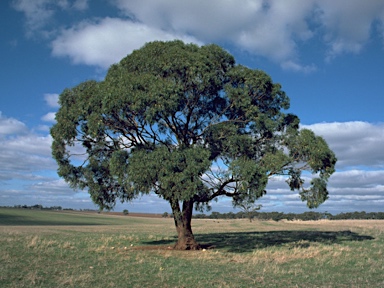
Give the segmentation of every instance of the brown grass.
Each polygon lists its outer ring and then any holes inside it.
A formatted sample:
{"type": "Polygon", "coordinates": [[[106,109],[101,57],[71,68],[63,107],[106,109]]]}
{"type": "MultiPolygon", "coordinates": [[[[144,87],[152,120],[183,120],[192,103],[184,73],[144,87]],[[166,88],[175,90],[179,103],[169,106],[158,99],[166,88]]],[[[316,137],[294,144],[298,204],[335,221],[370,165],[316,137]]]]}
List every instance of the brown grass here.
{"type": "Polygon", "coordinates": [[[265,221],[196,219],[192,221],[194,234],[206,244],[212,242],[218,246],[200,251],[175,251],[170,248],[175,240],[175,231],[173,220],[169,218],[151,218],[131,216],[111,216],[106,217],[127,217],[128,221],[126,225],[22,226],[0,226],[0,259],[1,263],[0,286],[7,287],[151,287],[251,287],[384,287],[384,277],[382,273],[384,266],[384,221],[375,220],[307,221],[265,221]],[[328,234],[337,238],[335,241],[325,239],[328,234]],[[238,250],[232,249],[231,244],[240,246],[238,250]],[[286,237],[287,242],[273,237],[286,237]],[[264,244],[258,246],[258,240],[264,244]]]}

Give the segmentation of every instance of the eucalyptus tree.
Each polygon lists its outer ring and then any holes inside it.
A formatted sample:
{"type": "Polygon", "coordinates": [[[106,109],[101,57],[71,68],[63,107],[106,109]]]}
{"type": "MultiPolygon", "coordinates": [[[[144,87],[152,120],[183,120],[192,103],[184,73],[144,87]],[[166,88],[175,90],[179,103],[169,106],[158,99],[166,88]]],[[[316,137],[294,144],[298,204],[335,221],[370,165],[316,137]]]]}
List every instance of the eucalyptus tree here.
{"type": "Polygon", "coordinates": [[[152,42],[135,51],[110,67],[103,81],[86,81],[73,88],[64,90],[59,97],[60,108],[56,115],[57,123],[50,129],[53,138],[52,153],[58,164],[58,174],[75,189],[87,189],[93,201],[102,209],[112,209],[117,201],[130,201],[144,194],[155,193],[170,204],[178,236],[175,249],[200,249],[191,229],[192,209],[207,210],[211,201],[221,197],[231,197],[234,206],[240,206],[244,203],[253,203],[267,193],[266,186],[270,178],[277,175],[284,175],[290,189],[299,191],[300,198],[312,209],[328,199],[327,180],[334,171],[336,157],[324,140],[309,130],[299,128],[299,118],[293,114],[283,112],[289,108],[289,99],[278,83],[274,83],[265,72],[236,64],[234,57],[217,45],[198,46],[177,41],[165,42],[152,42]],[[305,184],[301,173],[305,170],[315,174],[311,183],[305,184]],[[82,146],[84,154],[82,158],[73,151],[82,146]]]}

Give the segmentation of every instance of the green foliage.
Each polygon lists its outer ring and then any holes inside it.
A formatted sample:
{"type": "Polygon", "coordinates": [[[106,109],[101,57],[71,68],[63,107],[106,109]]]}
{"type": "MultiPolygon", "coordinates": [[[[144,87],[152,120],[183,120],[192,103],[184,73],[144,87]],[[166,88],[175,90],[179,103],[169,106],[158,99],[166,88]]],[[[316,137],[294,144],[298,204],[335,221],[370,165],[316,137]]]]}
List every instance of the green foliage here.
{"type": "Polygon", "coordinates": [[[209,208],[210,201],[221,196],[231,197],[235,207],[247,202],[253,203],[266,193],[265,189],[269,178],[275,175],[286,175],[291,189],[300,189],[302,201],[307,201],[309,208],[317,207],[327,199],[326,182],[334,170],[336,158],[323,139],[307,129],[299,130],[299,120],[297,116],[281,112],[289,107],[289,99],[278,83],[274,83],[265,72],[237,65],[231,55],[216,45],[198,46],[177,41],[148,43],[111,67],[103,81],[87,81],[71,89],[64,90],[59,101],[61,107],[56,115],[57,122],[50,131],[53,138],[52,153],[59,166],[58,173],[75,189],[87,189],[93,201],[104,209],[112,209],[117,200],[130,201],[144,193],[153,192],[170,203],[175,214],[175,203],[185,202],[182,212],[189,211],[189,202],[197,208],[209,208]],[[319,176],[306,188],[300,174],[305,169],[319,176]],[[81,150],[83,155],[73,152],[81,150]]]}
{"type": "Polygon", "coordinates": [[[160,192],[163,198],[168,200],[172,199],[174,195],[178,195],[178,200],[180,201],[191,199],[197,191],[205,189],[199,178],[209,167],[210,163],[208,159],[209,155],[207,151],[201,147],[192,147],[170,151],[165,147],[160,147],[152,151],[139,149],[133,153],[129,163],[128,171],[128,175],[133,175],[129,178],[133,183],[136,194],[143,191],[150,192],[156,182],[156,187],[160,192]]]}

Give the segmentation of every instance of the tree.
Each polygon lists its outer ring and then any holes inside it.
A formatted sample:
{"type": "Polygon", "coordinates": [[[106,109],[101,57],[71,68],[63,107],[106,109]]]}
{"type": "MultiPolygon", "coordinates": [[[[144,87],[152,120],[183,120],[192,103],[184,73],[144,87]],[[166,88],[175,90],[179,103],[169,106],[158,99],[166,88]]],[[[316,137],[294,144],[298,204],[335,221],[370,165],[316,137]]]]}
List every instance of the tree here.
{"type": "Polygon", "coordinates": [[[75,189],[87,189],[93,201],[102,209],[112,209],[117,201],[131,201],[143,194],[154,193],[170,203],[178,236],[175,249],[200,249],[192,232],[191,223],[193,208],[202,211],[208,207],[211,201],[220,197],[231,197],[235,207],[247,202],[253,203],[264,195],[268,179],[276,175],[286,175],[288,185],[292,190],[299,189],[301,198],[311,208],[316,207],[328,199],[327,180],[334,171],[336,158],[324,140],[309,130],[299,128],[299,117],[282,111],[289,108],[289,99],[279,84],[273,82],[265,72],[237,65],[232,55],[216,45],[199,46],[178,41],[166,42],[152,42],[122,59],[118,64],[112,65],[103,81],[86,81],[73,88],[64,90],[59,97],[60,108],[56,115],[57,123],[50,129],[53,138],[52,153],[58,164],[58,174],[75,189]],[[304,169],[316,174],[310,186],[305,186],[301,174],[304,169]],[[79,146],[84,150],[82,158],[76,152],[79,146]]]}
{"type": "Polygon", "coordinates": [[[126,209],[124,209],[123,212],[124,215],[129,215],[129,211],[126,209]]]}
{"type": "Polygon", "coordinates": [[[262,205],[255,205],[254,203],[250,202],[242,201],[239,205],[238,203],[238,207],[243,210],[245,214],[251,223],[254,216],[255,212],[261,209],[262,205]]]}

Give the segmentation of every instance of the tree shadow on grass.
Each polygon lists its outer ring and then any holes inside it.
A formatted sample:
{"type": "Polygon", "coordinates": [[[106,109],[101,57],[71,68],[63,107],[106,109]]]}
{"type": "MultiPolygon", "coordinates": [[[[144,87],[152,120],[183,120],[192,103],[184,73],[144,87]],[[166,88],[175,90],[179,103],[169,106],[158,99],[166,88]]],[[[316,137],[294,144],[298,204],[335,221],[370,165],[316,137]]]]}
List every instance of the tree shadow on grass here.
{"type": "MultiPolygon", "coordinates": [[[[250,252],[254,250],[274,246],[288,245],[289,248],[306,248],[312,245],[310,243],[319,243],[332,245],[350,241],[358,241],[373,240],[373,237],[365,235],[360,235],[354,232],[348,231],[270,231],[266,232],[243,232],[221,233],[217,233],[199,234],[195,235],[196,240],[201,244],[203,248],[211,248],[223,250],[236,253],[250,252]]],[[[162,240],[158,241],[145,242],[149,245],[170,245],[174,242],[171,240],[162,240]]]]}
{"type": "Polygon", "coordinates": [[[63,220],[53,219],[48,217],[45,219],[38,219],[25,216],[10,215],[2,214],[0,212],[0,226],[83,226],[104,225],[108,225],[108,224],[89,221],[82,221],[75,219],[71,220],[67,219],[68,220],[63,220]]]}

